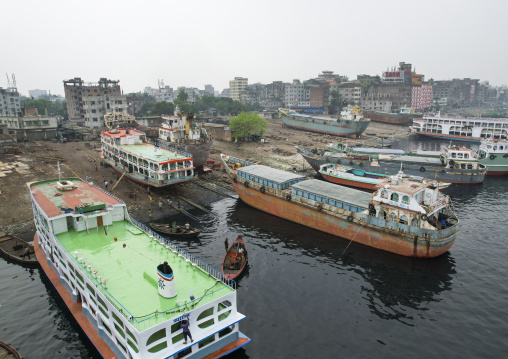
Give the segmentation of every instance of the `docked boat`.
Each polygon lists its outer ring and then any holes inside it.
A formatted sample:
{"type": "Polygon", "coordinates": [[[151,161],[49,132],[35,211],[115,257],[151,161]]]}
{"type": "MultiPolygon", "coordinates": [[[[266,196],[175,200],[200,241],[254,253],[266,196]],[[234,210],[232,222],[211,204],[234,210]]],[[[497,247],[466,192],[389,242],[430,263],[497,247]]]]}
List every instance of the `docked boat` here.
{"type": "MultiPolygon", "coordinates": [[[[391,176],[382,174],[370,172],[367,172],[361,169],[356,169],[350,166],[327,164],[325,164],[320,166],[319,172],[324,179],[330,182],[353,187],[360,188],[372,191],[376,191],[379,184],[391,176]]],[[[436,186],[442,191],[451,185],[449,183],[442,183],[436,182],[436,186]]],[[[419,177],[411,176],[413,181],[427,181],[423,177],[419,177]]],[[[403,176],[409,176],[404,174],[403,174],[403,176]]]]}
{"type": "Polygon", "coordinates": [[[508,129],[508,119],[463,118],[456,118],[436,116],[426,116],[421,119],[414,119],[412,129],[418,137],[426,137],[442,139],[459,141],[480,142],[485,139],[507,139],[508,129]]]}
{"type": "Polygon", "coordinates": [[[432,157],[439,158],[441,154],[441,151],[414,150],[410,151],[405,151],[400,149],[386,148],[384,145],[380,147],[364,147],[350,146],[346,143],[337,142],[337,144],[331,143],[326,146],[327,150],[331,152],[341,153],[351,155],[365,155],[369,156],[384,155],[401,155],[423,157],[432,157]]]}
{"type": "Polygon", "coordinates": [[[0,233],[0,252],[6,257],[16,262],[27,265],[37,265],[38,261],[35,255],[33,246],[29,243],[24,241],[21,239],[14,236],[8,235],[4,233],[0,233]]]}
{"type": "Polygon", "coordinates": [[[359,135],[365,131],[370,123],[370,119],[365,119],[361,113],[359,108],[351,106],[349,106],[343,110],[339,119],[327,117],[321,117],[301,114],[287,109],[279,109],[279,112],[282,114],[284,125],[291,128],[339,136],[348,136],[359,135]]]}
{"type": "Polygon", "coordinates": [[[192,154],[172,149],[162,148],[146,141],[145,132],[133,129],[125,128],[123,129],[109,129],[101,133],[102,157],[105,162],[112,166],[115,171],[123,175],[134,182],[153,187],[162,187],[177,183],[194,179],[194,168],[192,154]]]}
{"type": "Polygon", "coordinates": [[[170,224],[150,223],[150,227],[156,231],[160,233],[168,234],[172,237],[184,239],[193,238],[199,236],[201,230],[194,228],[188,224],[182,226],[177,224],[174,222],[170,224]]]}
{"type": "Polygon", "coordinates": [[[221,268],[224,276],[229,278],[233,280],[238,280],[243,273],[247,265],[248,257],[246,246],[242,236],[238,236],[228,249],[223,259],[221,268]]]}
{"type": "Polygon", "coordinates": [[[477,153],[477,156],[481,164],[486,166],[487,175],[492,176],[504,175],[508,175],[508,140],[484,140],[481,144],[477,153]]]}
{"type": "Polygon", "coordinates": [[[213,142],[212,138],[208,134],[205,128],[196,124],[193,112],[187,115],[180,113],[177,106],[174,116],[161,115],[164,122],[159,129],[159,136],[158,143],[164,147],[174,148],[180,151],[188,152],[192,155],[195,167],[202,167],[208,159],[213,142]]]}
{"type": "Polygon", "coordinates": [[[404,256],[430,258],[443,254],[452,246],[459,231],[459,221],[455,214],[449,197],[440,192],[434,182],[416,181],[399,173],[386,179],[378,185],[378,189],[374,194],[314,179],[309,179],[297,174],[275,169],[221,154],[227,172],[240,199],[250,206],[282,218],[349,240],[404,256]]]}
{"type": "Polygon", "coordinates": [[[398,125],[412,125],[414,119],[422,118],[423,114],[419,113],[415,113],[413,109],[404,107],[401,107],[398,113],[380,111],[366,110],[362,110],[363,116],[370,119],[371,121],[384,123],[398,125]]]}
{"type": "Polygon", "coordinates": [[[484,182],[486,171],[485,166],[479,162],[472,150],[463,147],[459,148],[452,146],[445,147],[438,157],[410,155],[404,154],[400,155],[394,154],[370,153],[353,154],[322,151],[296,146],[298,153],[312,166],[314,170],[319,171],[321,165],[329,163],[334,165],[341,164],[346,165],[369,172],[393,176],[402,169],[406,175],[425,177],[430,180],[455,184],[477,184],[484,182]]]}
{"type": "Polygon", "coordinates": [[[0,340],[0,358],[4,359],[22,359],[22,357],[20,353],[13,347],[11,345],[0,340]]]}
{"type": "Polygon", "coordinates": [[[85,333],[104,358],[218,358],[246,344],[251,340],[239,331],[239,323],[246,317],[237,311],[236,283],[192,255],[131,218],[123,201],[98,187],[78,178],[67,178],[60,180],[48,180],[28,184],[36,229],[34,245],[41,266],[85,333]],[[193,342],[185,341],[180,324],[182,320],[188,320],[193,342]]]}

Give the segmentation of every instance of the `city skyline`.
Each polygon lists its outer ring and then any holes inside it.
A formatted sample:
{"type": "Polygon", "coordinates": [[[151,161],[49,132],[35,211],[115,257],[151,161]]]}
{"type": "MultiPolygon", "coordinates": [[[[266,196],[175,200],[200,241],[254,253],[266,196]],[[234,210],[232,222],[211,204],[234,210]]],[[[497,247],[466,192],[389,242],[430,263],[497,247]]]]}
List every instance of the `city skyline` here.
{"type": "Polygon", "coordinates": [[[226,1],[215,3],[208,2],[171,4],[160,1],[149,1],[142,7],[133,2],[107,2],[89,1],[85,7],[62,1],[52,1],[48,3],[30,2],[30,6],[14,2],[4,4],[8,14],[23,13],[23,17],[11,16],[2,21],[1,30],[13,36],[4,36],[4,48],[9,50],[0,60],[0,87],[9,87],[4,73],[16,75],[18,91],[27,96],[30,89],[44,89],[63,96],[63,81],[79,76],[86,82],[96,82],[102,77],[119,81],[124,93],[143,91],[144,87],[157,87],[158,78],[175,89],[181,86],[203,88],[208,83],[221,92],[236,77],[246,77],[249,83],[313,79],[324,69],[355,79],[358,74],[378,75],[402,61],[412,64],[417,73],[424,74],[426,79],[445,80],[456,78],[475,78],[497,86],[508,85],[508,73],[503,70],[508,51],[503,45],[503,16],[508,8],[508,3],[490,0],[481,4],[471,1],[430,1],[409,4],[401,1],[342,3],[318,1],[311,6],[302,1],[272,3],[264,1],[249,4],[226,1]]]}

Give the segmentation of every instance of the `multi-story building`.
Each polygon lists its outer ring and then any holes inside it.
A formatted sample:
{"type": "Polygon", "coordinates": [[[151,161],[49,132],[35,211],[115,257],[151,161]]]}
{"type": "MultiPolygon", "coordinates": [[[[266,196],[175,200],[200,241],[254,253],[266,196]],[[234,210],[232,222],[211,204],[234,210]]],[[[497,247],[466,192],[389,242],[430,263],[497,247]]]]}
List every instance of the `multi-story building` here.
{"type": "Polygon", "coordinates": [[[422,83],[419,85],[413,85],[412,88],[411,103],[411,107],[419,112],[427,110],[431,108],[433,96],[433,87],[432,83],[422,83]]]}
{"type": "Polygon", "coordinates": [[[44,116],[38,115],[36,107],[23,109],[16,115],[0,116],[0,126],[5,126],[6,130],[13,137],[18,141],[23,141],[25,138],[33,141],[42,140],[53,140],[57,135],[58,120],[56,116],[44,116]]]}
{"type": "Polygon", "coordinates": [[[20,97],[19,93],[15,87],[10,87],[6,89],[0,88],[0,116],[18,116],[21,112],[21,108],[20,97]]]}
{"type": "Polygon", "coordinates": [[[235,79],[229,82],[230,96],[233,100],[240,101],[240,94],[246,90],[248,85],[248,80],[247,78],[239,77],[235,77],[235,79]]]}
{"type": "Polygon", "coordinates": [[[412,80],[412,65],[404,62],[399,62],[399,67],[383,72],[382,76],[381,81],[385,83],[398,83],[411,84],[412,80]]]}
{"type": "Polygon", "coordinates": [[[367,110],[377,110],[391,112],[398,112],[401,107],[405,107],[409,108],[411,105],[411,96],[412,94],[411,83],[407,84],[402,82],[392,83],[380,82],[382,83],[374,83],[367,88],[362,94],[361,103],[361,108],[367,110]]]}
{"type": "Polygon", "coordinates": [[[210,96],[214,96],[215,91],[213,86],[209,84],[208,84],[206,85],[205,86],[205,91],[206,95],[210,96]]]}
{"type": "Polygon", "coordinates": [[[266,99],[282,101],[285,99],[285,88],[287,84],[281,81],[275,81],[270,84],[266,85],[264,98],[266,99]]]}
{"type": "Polygon", "coordinates": [[[201,96],[200,90],[196,88],[184,87],[178,87],[175,96],[175,98],[177,98],[179,93],[182,91],[186,93],[188,97],[187,100],[187,102],[192,104],[195,103],[196,99],[201,96]]]}
{"type": "Polygon", "coordinates": [[[159,82],[159,88],[155,89],[156,88],[146,87],[144,89],[144,93],[149,95],[155,97],[156,101],[159,102],[173,102],[175,98],[175,94],[172,87],[168,86],[164,86],[163,82],[159,82]]]}
{"type": "Polygon", "coordinates": [[[360,106],[361,101],[362,97],[362,88],[357,81],[352,81],[346,82],[341,83],[338,87],[338,91],[342,101],[356,106],[360,106]]]}
{"type": "Polygon", "coordinates": [[[434,100],[438,101],[443,98],[446,98],[447,106],[452,106],[456,105],[461,106],[468,105],[476,101],[482,101],[480,94],[480,85],[478,79],[463,78],[465,79],[455,79],[447,81],[434,81],[433,96],[434,100]]]}
{"type": "Polygon", "coordinates": [[[81,78],[77,77],[75,79],[64,81],[65,98],[66,98],[68,114],[70,120],[80,120],[85,119],[86,126],[91,127],[99,127],[103,126],[103,115],[108,112],[112,111],[116,108],[120,112],[126,112],[127,100],[126,96],[123,96],[120,88],[119,81],[113,81],[105,78],[101,78],[98,83],[85,83],[81,78]],[[119,101],[123,102],[120,105],[119,101]]]}
{"type": "Polygon", "coordinates": [[[304,84],[303,84],[298,80],[294,79],[292,84],[285,84],[285,103],[288,108],[296,107],[310,106],[310,89],[306,89],[304,84]]]}

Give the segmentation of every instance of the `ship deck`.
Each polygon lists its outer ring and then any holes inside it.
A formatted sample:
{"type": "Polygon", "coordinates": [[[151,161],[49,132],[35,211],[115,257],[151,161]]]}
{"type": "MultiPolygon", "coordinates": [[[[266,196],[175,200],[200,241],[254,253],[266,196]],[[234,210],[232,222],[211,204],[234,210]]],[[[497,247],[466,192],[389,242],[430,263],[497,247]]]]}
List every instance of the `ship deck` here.
{"type": "MultiPolygon", "coordinates": [[[[81,266],[83,271],[87,271],[90,278],[102,276],[99,281],[107,281],[106,287],[108,295],[112,297],[134,317],[140,322],[158,313],[164,312],[174,308],[185,301],[189,302],[189,292],[193,293],[200,306],[229,293],[234,290],[212,277],[207,273],[186,260],[151,238],[145,233],[133,234],[126,228],[131,224],[126,221],[120,221],[103,228],[93,228],[86,231],[76,232],[74,229],[56,236],[74,259],[74,265],[81,266]],[[166,260],[173,270],[177,296],[169,299],[163,297],[158,294],[158,283],[157,266],[166,260]],[[78,262],[76,257],[86,260],[85,266],[78,262]],[[199,298],[212,293],[215,293],[199,301],[199,298]],[[94,276],[93,271],[99,271],[94,276]]],[[[179,314],[171,312],[168,316],[160,315],[156,321],[150,321],[151,325],[155,325],[157,321],[163,321],[179,314]]],[[[98,289],[105,291],[99,284],[98,289]]]]}
{"type": "Polygon", "coordinates": [[[159,150],[160,155],[156,155],[154,150],[155,146],[146,142],[141,144],[125,145],[117,145],[118,149],[122,150],[138,157],[144,158],[156,163],[168,162],[171,161],[188,159],[189,157],[181,155],[176,152],[170,151],[161,147],[159,150]]]}

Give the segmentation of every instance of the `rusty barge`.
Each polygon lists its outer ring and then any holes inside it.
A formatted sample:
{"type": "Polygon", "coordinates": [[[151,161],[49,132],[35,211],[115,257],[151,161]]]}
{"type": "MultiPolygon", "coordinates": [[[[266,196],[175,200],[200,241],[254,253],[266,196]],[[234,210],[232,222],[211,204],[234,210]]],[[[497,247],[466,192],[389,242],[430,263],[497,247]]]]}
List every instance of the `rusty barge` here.
{"type": "Polygon", "coordinates": [[[378,190],[372,194],[350,188],[313,179],[307,179],[300,175],[245,161],[225,155],[221,155],[225,168],[240,199],[252,207],[285,219],[355,242],[404,256],[430,258],[443,254],[452,246],[459,231],[459,221],[454,212],[450,197],[439,192],[439,188],[432,183],[423,180],[418,181],[401,173],[390,177],[378,185],[378,190]]]}

